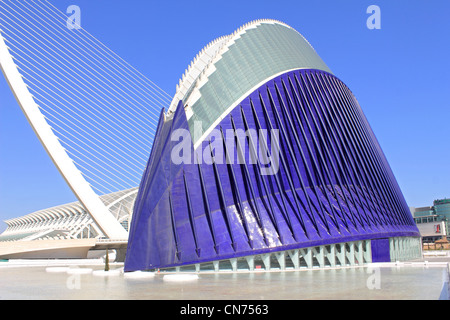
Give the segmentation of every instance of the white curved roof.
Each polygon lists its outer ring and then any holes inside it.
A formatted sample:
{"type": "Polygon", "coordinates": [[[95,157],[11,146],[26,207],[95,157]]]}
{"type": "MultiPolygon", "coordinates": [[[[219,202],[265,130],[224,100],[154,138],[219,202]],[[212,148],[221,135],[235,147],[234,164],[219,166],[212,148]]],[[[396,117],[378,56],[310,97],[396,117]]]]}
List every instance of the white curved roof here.
{"type": "Polygon", "coordinates": [[[218,38],[201,50],[188,67],[180,81],[168,112],[168,117],[174,112],[180,100],[183,102],[190,127],[192,131],[194,121],[201,121],[203,132],[201,137],[192,137],[196,146],[221,119],[233,109],[235,105],[258,87],[276,76],[291,70],[300,69],[317,69],[332,73],[306,39],[294,29],[284,23],[274,20],[265,19],[253,21],[243,26],[230,35],[218,38]]]}
{"type": "MultiPolygon", "coordinates": [[[[90,216],[80,202],[71,203],[37,211],[21,217],[10,219],[5,221],[8,227],[0,236],[0,241],[28,240],[32,240],[48,238],[78,238],[89,225],[92,230],[91,234],[102,237],[104,235],[93,219],[90,216]]],[[[101,200],[123,227],[130,222],[132,214],[132,209],[138,190],[137,186],[134,188],[100,196],[101,200]]]]}
{"type": "Polygon", "coordinates": [[[216,39],[211,42],[202,49],[191,62],[180,80],[176,87],[176,92],[170,106],[169,111],[175,111],[178,101],[182,100],[186,95],[189,90],[195,82],[200,74],[201,74],[218,52],[224,45],[228,41],[229,36],[223,36],[216,39]]]}

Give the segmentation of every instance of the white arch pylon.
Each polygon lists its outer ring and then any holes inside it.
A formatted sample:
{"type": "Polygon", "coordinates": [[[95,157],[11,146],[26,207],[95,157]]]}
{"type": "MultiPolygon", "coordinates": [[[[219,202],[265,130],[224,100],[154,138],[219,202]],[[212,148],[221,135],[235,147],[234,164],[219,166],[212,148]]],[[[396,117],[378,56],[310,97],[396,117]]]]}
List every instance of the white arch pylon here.
{"type": "Polygon", "coordinates": [[[42,114],[40,110],[17,68],[7,46],[0,29],[0,67],[17,101],[37,136],[57,168],[73,192],[102,231],[106,237],[113,239],[128,239],[128,234],[126,231],[114,217],[88,183],[77,168],[60,143],[42,114]]]}

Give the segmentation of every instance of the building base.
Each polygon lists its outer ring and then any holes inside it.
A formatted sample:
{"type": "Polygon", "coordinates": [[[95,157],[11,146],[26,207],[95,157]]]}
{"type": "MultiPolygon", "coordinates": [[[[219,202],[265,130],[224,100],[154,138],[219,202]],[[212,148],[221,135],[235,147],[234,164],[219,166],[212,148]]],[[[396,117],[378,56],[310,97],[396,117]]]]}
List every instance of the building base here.
{"type": "Polygon", "coordinates": [[[160,269],[160,272],[241,272],[266,271],[278,271],[312,269],[320,269],[359,266],[370,263],[377,262],[387,262],[404,261],[421,258],[422,254],[420,238],[414,237],[396,237],[392,238],[356,241],[312,247],[289,250],[214,261],[168,268],[160,269]]]}

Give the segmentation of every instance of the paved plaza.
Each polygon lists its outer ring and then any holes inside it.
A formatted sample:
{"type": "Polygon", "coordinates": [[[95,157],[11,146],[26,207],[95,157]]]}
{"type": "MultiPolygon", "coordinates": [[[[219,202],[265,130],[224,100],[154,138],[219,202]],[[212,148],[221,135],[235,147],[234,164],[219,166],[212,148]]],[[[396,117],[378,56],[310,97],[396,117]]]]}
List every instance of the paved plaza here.
{"type": "Polygon", "coordinates": [[[333,269],[294,270],[266,272],[262,271],[230,273],[200,273],[197,278],[186,281],[164,281],[168,274],[158,273],[141,276],[132,276],[123,273],[123,264],[112,262],[110,275],[103,275],[103,262],[99,260],[78,260],[18,261],[0,262],[0,299],[14,299],[37,300],[43,299],[76,300],[84,299],[93,300],[113,299],[128,300],[142,299],[187,300],[327,300],[449,300],[448,285],[450,256],[427,256],[423,259],[405,263],[384,263],[333,269]]]}

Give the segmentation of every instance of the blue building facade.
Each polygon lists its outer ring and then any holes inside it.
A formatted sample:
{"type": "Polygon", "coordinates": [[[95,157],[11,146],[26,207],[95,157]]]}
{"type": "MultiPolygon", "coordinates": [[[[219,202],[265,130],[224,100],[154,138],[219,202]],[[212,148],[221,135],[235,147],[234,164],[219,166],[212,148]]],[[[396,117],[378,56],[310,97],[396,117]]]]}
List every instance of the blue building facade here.
{"type": "Polygon", "coordinates": [[[390,167],[357,101],[347,86],[327,69],[302,66],[274,74],[229,106],[206,125],[202,123],[201,139],[192,136],[194,123],[188,119],[191,113],[196,113],[195,105],[186,105],[196,100],[188,96],[178,102],[171,112],[162,111],[148,164],[140,185],[131,223],[125,266],[125,271],[146,270],[183,266],[283,252],[367,240],[370,261],[391,261],[396,247],[394,239],[418,239],[420,235],[390,167]],[[174,153],[182,156],[183,161],[174,161],[174,153]],[[180,132],[189,132],[191,136],[181,136],[180,132]],[[179,145],[185,139],[182,150],[179,145]]]}

